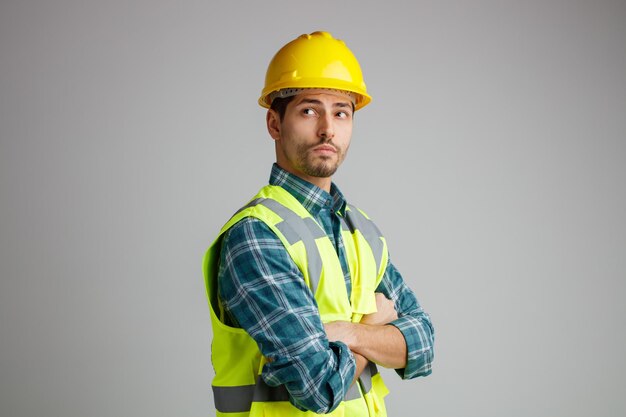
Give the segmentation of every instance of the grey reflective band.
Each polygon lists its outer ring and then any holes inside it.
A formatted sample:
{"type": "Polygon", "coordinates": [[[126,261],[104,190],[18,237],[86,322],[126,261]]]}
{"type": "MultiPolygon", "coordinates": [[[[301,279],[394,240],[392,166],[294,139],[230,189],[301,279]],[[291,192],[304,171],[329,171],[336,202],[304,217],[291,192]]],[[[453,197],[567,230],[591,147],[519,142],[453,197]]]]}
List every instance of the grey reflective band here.
{"type": "MultiPolygon", "coordinates": [[[[326,236],[324,231],[313,218],[309,217],[302,218],[296,213],[275,200],[267,198],[258,198],[251,201],[237,212],[256,205],[261,204],[279,215],[284,220],[276,225],[291,246],[301,240],[306,249],[310,282],[313,295],[316,292],[322,272],[322,259],[316,244],[315,240],[326,236]]],[[[380,271],[384,246],[382,240],[382,234],[375,224],[361,213],[355,206],[348,205],[349,210],[346,210],[342,223],[342,229],[353,233],[358,229],[371,248],[376,264],[377,271],[380,271]]]]}
{"type": "Polygon", "coordinates": [[[277,387],[272,387],[266,384],[262,377],[259,375],[256,385],[254,389],[254,393],[252,401],[257,402],[270,402],[285,401],[289,401],[289,394],[287,390],[283,384],[277,387]]]}
{"type": "MultiPolygon", "coordinates": [[[[250,411],[252,402],[272,402],[289,401],[289,393],[283,384],[277,387],[272,387],[266,384],[262,377],[259,376],[256,385],[249,385],[230,387],[223,387],[213,386],[214,402],[217,411],[225,413],[233,413],[250,411]]],[[[366,393],[372,389],[372,377],[378,373],[378,369],[374,363],[369,362],[359,377],[359,383],[363,392],[366,393]]],[[[353,384],[346,393],[343,400],[346,401],[355,400],[361,398],[361,394],[358,388],[357,384],[353,384]]]]}
{"type": "Polygon", "coordinates": [[[257,203],[268,208],[280,216],[284,220],[276,225],[291,246],[301,240],[305,247],[307,255],[308,271],[312,291],[314,295],[318,287],[322,269],[322,260],[317,246],[314,240],[327,236],[322,228],[316,223],[314,219],[309,217],[303,218],[290,209],[273,199],[263,199],[257,203]]]}
{"type": "Polygon", "coordinates": [[[344,401],[348,401],[355,400],[361,398],[361,394],[358,387],[358,384],[354,383],[356,384],[352,384],[346,393],[344,397],[344,401]]]}
{"type": "MultiPolygon", "coordinates": [[[[277,387],[272,387],[266,384],[260,376],[254,389],[253,402],[266,402],[289,401],[289,393],[283,384],[277,387]]],[[[362,397],[356,383],[349,388],[344,397],[344,401],[354,400],[362,397]]],[[[369,372],[366,368],[363,373],[369,372]]],[[[370,383],[370,389],[371,387],[371,381],[370,383]]]]}
{"type": "Polygon", "coordinates": [[[361,385],[363,392],[368,393],[372,388],[372,377],[378,373],[378,369],[374,363],[370,361],[361,374],[359,378],[359,381],[361,385]]]}
{"type": "Polygon", "coordinates": [[[381,265],[384,245],[381,239],[382,238],[382,234],[375,224],[361,213],[357,208],[351,205],[348,205],[349,209],[345,213],[345,224],[342,223],[342,228],[349,231],[354,235],[355,230],[359,230],[366,240],[371,248],[376,262],[377,271],[379,271],[381,265]]]}
{"type": "Polygon", "coordinates": [[[266,199],[262,198],[258,198],[252,200],[244,206],[237,211],[233,216],[246,209],[250,207],[252,207],[257,205],[262,201],[266,199]]]}
{"type": "Polygon", "coordinates": [[[302,240],[305,247],[307,255],[308,271],[312,291],[314,295],[318,287],[323,265],[320,253],[315,242],[316,239],[326,237],[326,234],[313,218],[309,217],[302,218],[296,213],[275,200],[267,198],[258,198],[251,201],[235,213],[235,215],[248,208],[261,204],[279,215],[284,220],[276,225],[291,246],[302,240]]]}
{"type": "Polygon", "coordinates": [[[284,385],[277,387],[271,387],[266,384],[263,379],[259,376],[257,384],[231,387],[223,387],[213,386],[214,402],[216,410],[223,413],[229,413],[250,412],[252,402],[268,402],[289,401],[289,395],[284,385]]]}
{"type": "Polygon", "coordinates": [[[255,389],[255,385],[246,385],[244,386],[225,387],[221,386],[213,386],[214,403],[217,411],[225,413],[236,413],[249,411],[255,389]]]}

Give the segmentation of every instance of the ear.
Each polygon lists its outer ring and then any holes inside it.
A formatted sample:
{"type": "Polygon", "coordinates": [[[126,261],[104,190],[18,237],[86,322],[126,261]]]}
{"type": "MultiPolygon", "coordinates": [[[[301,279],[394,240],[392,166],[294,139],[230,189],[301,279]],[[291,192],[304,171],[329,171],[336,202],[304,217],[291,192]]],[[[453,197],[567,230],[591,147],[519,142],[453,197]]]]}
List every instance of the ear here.
{"type": "Polygon", "coordinates": [[[272,138],[276,141],[280,140],[280,129],[281,127],[280,118],[277,112],[272,109],[268,109],[266,117],[266,123],[268,132],[272,138]]]}

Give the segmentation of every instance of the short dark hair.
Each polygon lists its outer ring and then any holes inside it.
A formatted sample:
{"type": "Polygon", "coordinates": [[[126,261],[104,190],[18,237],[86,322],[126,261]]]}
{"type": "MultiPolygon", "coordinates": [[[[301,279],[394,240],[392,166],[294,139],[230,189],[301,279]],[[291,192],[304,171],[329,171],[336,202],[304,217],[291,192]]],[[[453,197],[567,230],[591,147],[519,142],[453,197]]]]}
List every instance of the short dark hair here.
{"type": "Polygon", "coordinates": [[[277,97],[273,99],[270,108],[278,113],[280,122],[282,121],[286,112],[287,105],[295,98],[295,94],[294,96],[282,97],[277,97]]]}

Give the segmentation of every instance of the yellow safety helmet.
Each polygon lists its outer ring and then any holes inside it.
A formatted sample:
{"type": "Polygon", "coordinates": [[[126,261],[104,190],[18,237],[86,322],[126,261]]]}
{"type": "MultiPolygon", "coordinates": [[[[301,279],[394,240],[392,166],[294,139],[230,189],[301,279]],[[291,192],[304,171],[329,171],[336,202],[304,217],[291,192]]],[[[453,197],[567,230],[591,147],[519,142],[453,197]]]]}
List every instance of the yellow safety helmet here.
{"type": "Polygon", "coordinates": [[[275,54],[268,67],[265,80],[265,84],[258,102],[262,107],[269,108],[272,100],[278,92],[288,89],[295,91],[307,88],[342,90],[353,94],[356,111],[368,104],[372,99],[367,93],[360,66],[356,58],[343,41],[333,38],[329,32],[318,31],[310,34],[304,34],[284,46],[275,54]]]}

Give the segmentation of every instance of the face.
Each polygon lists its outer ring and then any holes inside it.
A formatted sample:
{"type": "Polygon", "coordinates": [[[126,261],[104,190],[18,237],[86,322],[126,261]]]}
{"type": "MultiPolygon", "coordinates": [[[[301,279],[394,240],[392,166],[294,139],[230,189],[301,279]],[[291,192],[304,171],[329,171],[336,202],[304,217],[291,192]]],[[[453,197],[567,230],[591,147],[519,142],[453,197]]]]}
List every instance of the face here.
{"type": "Polygon", "coordinates": [[[353,120],[353,106],[349,98],[339,93],[323,92],[325,90],[314,90],[310,92],[300,93],[288,104],[283,120],[280,121],[278,114],[272,110],[268,111],[267,121],[270,134],[276,143],[277,163],[284,169],[309,181],[318,184],[320,179],[329,179],[336,171],[345,158],[351,139],[353,120]]]}

